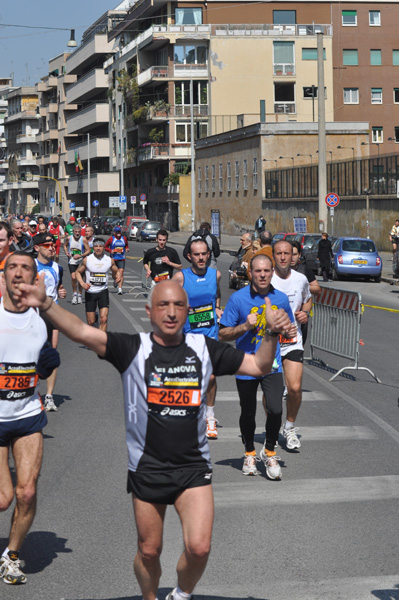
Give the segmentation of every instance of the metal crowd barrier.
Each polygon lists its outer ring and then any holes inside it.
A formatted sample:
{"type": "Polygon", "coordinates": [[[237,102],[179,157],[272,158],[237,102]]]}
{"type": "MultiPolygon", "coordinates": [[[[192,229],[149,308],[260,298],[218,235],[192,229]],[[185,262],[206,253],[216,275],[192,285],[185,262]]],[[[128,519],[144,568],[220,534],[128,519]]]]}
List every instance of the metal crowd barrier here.
{"type": "Polygon", "coordinates": [[[354,365],[341,368],[330,380],[331,381],[347,370],[366,370],[378,383],[382,383],[375,374],[368,368],[359,366],[360,325],[361,319],[361,297],[360,293],[334,288],[322,287],[322,291],[314,302],[310,342],[311,354],[311,359],[322,363],[323,361],[314,357],[314,349],[322,350],[353,361],[354,365]]]}
{"type": "Polygon", "coordinates": [[[141,295],[143,295],[147,297],[152,285],[152,278],[147,278],[146,273],[146,271],[143,267],[142,274],[142,279],[141,286],[132,286],[128,291],[129,294],[135,290],[139,290],[134,293],[134,297],[136,298],[141,295]]]}

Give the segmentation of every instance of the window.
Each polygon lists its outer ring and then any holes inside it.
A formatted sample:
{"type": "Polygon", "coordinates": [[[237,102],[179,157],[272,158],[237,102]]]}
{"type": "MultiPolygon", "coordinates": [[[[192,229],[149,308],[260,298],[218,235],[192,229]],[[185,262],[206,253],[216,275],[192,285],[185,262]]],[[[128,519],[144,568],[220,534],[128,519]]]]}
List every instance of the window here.
{"type": "Polygon", "coordinates": [[[219,163],[219,191],[222,191],[223,189],[223,167],[222,163],[219,163]]]}
{"type": "Polygon", "coordinates": [[[193,24],[197,25],[202,24],[202,8],[175,8],[175,23],[180,25],[181,24],[185,25],[186,24],[193,24]]]}
{"type": "Polygon", "coordinates": [[[356,49],[344,49],[343,52],[343,65],[350,66],[357,66],[358,64],[358,50],[356,49]]]}
{"type": "Polygon", "coordinates": [[[201,64],[205,65],[207,62],[207,47],[203,45],[195,45],[191,44],[181,45],[176,43],[174,53],[174,63],[178,65],[186,65],[201,64]]]}
{"type": "Polygon", "coordinates": [[[216,187],[216,165],[212,165],[212,192],[215,193],[216,187]]]}
{"type": "Polygon", "coordinates": [[[399,143],[399,127],[395,127],[394,130],[394,139],[395,143],[399,143]]]}
{"type": "Polygon", "coordinates": [[[372,143],[382,143],[383,141],[383,128],[381,127],[372,127],[372,143]]]}
{"type": "Polygon", "coordinates": [[[209,167],[207,166],[205,166],[205,193],[208,193],[209,191],[209,167]]]}
{"type": "Polygon", "coordinates": [[[399,88],[394,88],[393,92],[394,94],[394,103],[399,103],[399,88]]]}
{"type": "Polygon", "coordinates": [[[230,192],[231,190],[231,164],[229,161],[227,164],[227,191],[230,192]]]}
{"type": "MultiPolygon", "coordinates": [[[[191,125],[188,121],[187,123],[176,123],[176,133],[175,138],[177,143],[191,143],[191,125]]],[[[194,139],[202,138],[207,136],[207,130],[208,126],[207,122],[198,122],[194,124],[194,139]]]]}
{"type": "Polygon", "coordinates": [[[371,49],[370,52],[370,65],[373,66],[379,66],[382,64],[382,60],[381,51],[380,49],[371,49]]]}
{"type": "Polygon", "coordinates": [[[202,172],[201,167],[198,167],[198,192],[201,192],[202,188],[202,172]]]}
{"type": "Polygon", "coordinates": [[[236,191],[239,190],[239,174],[240,176],[239,169],[239,161],[235,161],[235,189],[236,191]]]}
{"type": "Polygon", "coordinates": [[[392,61],[393,66],[399,66],[399,50],[394,50],[392,51],[393,63],[392,61]]]}
{"type": "Polygon", "coordinates": [[[273,43],[273,52],[274,74],[277,75],[293,75],[295,72],[294,49],[294,42],[283,42],[277,41],[273,43]]]}
{"type": "Polygon", "coordinates": [[[248,188],[248,164],[246,159],[244,160],[243,161],[243,186],[244,190],[247,190],[248,188]]]}
{"type": "MultiPolygon", "coordinates": [[[[190,81],[179,81],[175,83],[175,105],[181,105],[189,107],[190,105],[190,81]]],[[[207,105],[208,101],[208,89],[206,81],[193,81],[193,103],[195,106],[202,105],[207,105]]],[[[179,108],[176,114],[190,114],[189,110],[185,111],[183,108],[179,108]]]]}
{"type": "Polygon", "coordinates": [[[382,88],[371,88],[371,103],[374,104],[382,104],[382,88]]]}
{"type": "Polygon", "coordinates": [[[256,189],[258,188],[258,171],[257,158],[254,158],[253,161],[253,188],[256,189]]]}
{"type": "Polygon", "coordinates": [[[369,25],[372,26],[381,26],[381,16],[380,11],[369,11],[369,25]]]}
{"type": "Polygon", "coordinates": [[[359,89],[357,88],[344,88],[344,104],[358,104],[359,102],[359,89]]]}
{"type": "MultiPolygon", "coordinates": [[[[317,60],[317,48],[302,48],[302,60],[317,60]]],[[[326,60],[326,51],[324,47],[323,50],[323,59],[326,60]]]]}
{"type": "Polygon", "coordinates": [[[342,25],[345,26],[356,26],[357,24],[357,11],[355,10],[343,10],[342,13],[342,25]]]}
{"type": "Polygon", "coordinates": [[[274,111],[276,113],[295,113],[296,110],[295,105],[295,83],[274,83],[274,94],[275,98],[274,111]]]}
{"type": "Polygon", "coordinates": [[[273,24],[278,25],[289,25],[296,24],[296,10],[273,10],[273,24]]]}

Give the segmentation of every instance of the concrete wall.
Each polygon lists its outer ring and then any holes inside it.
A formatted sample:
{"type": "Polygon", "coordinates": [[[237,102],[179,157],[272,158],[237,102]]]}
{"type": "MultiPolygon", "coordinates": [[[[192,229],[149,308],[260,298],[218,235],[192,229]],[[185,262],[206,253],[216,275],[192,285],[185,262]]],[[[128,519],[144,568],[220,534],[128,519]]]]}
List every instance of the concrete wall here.
{"type": "MultiPolygon", "coordinates": [[[[302,200],[280,201],[264,201],[262,212],[267,222],[267,228],[276,233],[280,231],[293,232],[293,217],[307,218],[308,232],[317,232],[318,216],[318,201],[302,200]]],[[[333,231],[331,219],[328,219],[328,233],[337,236],[354,236],[367,237],[366,220],[366,197],[342,198],[339,205],[334,212],[333,231]]],[[[379,250],[391,250],[392,246],[389,240],[388,235],[394,222],[399,216],[399,199],[393,198],[371,197],[369,203],[369,219],[370,223],[369,234],[370,238],[374,240],[379,250]]]]}

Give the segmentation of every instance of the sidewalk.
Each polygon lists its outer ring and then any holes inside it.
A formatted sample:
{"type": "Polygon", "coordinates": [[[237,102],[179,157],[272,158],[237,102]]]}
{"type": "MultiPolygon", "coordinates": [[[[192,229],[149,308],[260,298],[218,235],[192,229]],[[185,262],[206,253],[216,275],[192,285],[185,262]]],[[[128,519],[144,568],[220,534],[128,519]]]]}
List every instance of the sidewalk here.
{"type": "MultiPolygon", "coordinates": [[[[388,252],[379,252],[383,262],[382,275],[382,281],[387,282],[392,284],[396,281],[393,277],[392,268],[392,253],[388,252]]],[[[241,235],[230,235],[222,234],[220,246],[222,252],[228,253],[232,251],[237,251],[240,247],[240,239],[241,235]]],[[[170,243],[184,246],[191,232],[183,232],[179,231],[177,232],[173,232],[169,234],[169,239],[170,243]]]]}

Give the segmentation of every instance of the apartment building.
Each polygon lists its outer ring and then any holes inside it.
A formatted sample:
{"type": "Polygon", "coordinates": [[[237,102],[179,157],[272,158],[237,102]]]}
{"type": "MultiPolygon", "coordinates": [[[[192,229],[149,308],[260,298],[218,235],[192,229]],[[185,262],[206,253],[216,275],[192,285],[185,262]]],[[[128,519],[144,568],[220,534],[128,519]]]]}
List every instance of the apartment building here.
{"type": "Polygon", "coordinates": [[[122,8],[127,2],[123,2],[119,7],[104,14],[83,34],[82,43],[66,60],[66,76],[76,76],[76,82],[67,84],[66,95],[66,104],[70,106],[76,105],[77,109],[66,118],[66,125],[68,136],[75,135],[75,139],[68,138],[66,150],[66,175],[68,179],[68,188],[67,195],[68,203],[67,212],[69,212],[69,203],[74,202],[76,210],[82,209],[85,214],[91,213],[92,201],[98,200],[102,211],[109,206],[109,196],[118,196],[120,191],[119,173],[116,166],[116,156],[110,144],[110,120],[108,96],[108,77],[104,71],[103,64],[115,51],[113,41],[108,41],[108,31],[115,27],[125,16],[126,10],[122,8]],[[90,181],[88,174],[90,168],[90,181]]]}
{"type": "MultiPolygon", "coordinates": [[[[12,87],[12,78],[0,78],[0,185],[5,181],[6,173],[4,166],[7,160],[7,148],[4,127],[4,121],[7,115],[8,108],[7,95],[8,90],[12,87]]],[[[5,196],[0,187],[0,212],[5,212],[5,196]]]]}
{"type": "Polygon", "coordinates": [[[66,203],[68,196],[68,178],[66,166],[67,158],[66,146],[73,141],[75,134],[68,134],[66,127],[66,119],[70,112],[77,109],[77,104],[68,104],[66,100],[66,87],[76,81],[76,75],[66,73],[66,61],[69,55],[68,53],[63,53],[49,61],[49,73],[36,84],[39,106],[39,132],[37,138],[39,150],[39,157],[37,163],[39,167],[38,185],[40,192],[40,212],[44,214],[65,214],[66,203]]]}
{"type": "MultiPolygon", "coordinates": [[[[368,121],[370,125],[369,146],[368,150],[370,154],[391,153],[397,151],[395,144],[399,144],[399,42],[398,38],[399,22],[399,2],[391,0],[383,1],[378,0],[373,2],[356,1],[348,2],[332,2],[334,82],[334,112],[335,120],[344,121],[368,121]]],[[[351,158],[350,147],[346,153],[341,152],[342,157],[351,158]]]]}
{"type": "Polygon", "coordinates": [[[245,122],[258,122],[260,99],[266,100],[266,118],[268,122],[310,121],[317,120],[317,31],[324,33],[326,119],[334,120],[332,34],[330,5],[322,2],[314,3],[295,3],[277,2],[253,5],[241,2],[176,3],[154,0],[154,2],[136,2],[121,23],[109,33],[109,40],[116,40],[119,51],[104,64],[110,76],[112,96],[112,114],[123,119],[123,127],[115,127],[114,146],[122,148],[125,158],[125,192],[128,196],[145,197],[147,201],[147,217],[161,220],[172,229],[178,221],[178,174],[189,171],[191,155],[190,96],[190,82],[193,82],[194,139],[236,128],[237,115],[245,115],[245,122]]]}
{"type": "Polygon", "coordinates": [[[7,161],[2,165],[6,172],[4,181],[0,186],[0,193],[5,199],[5,207],[7,212],[17,213],[24,212],[30,212],[35,204],[39,202],[39,192],[36,175],[40,173],[37,161],[39,148],[36,139],[39,129],[38,96],[34,87],[19,87],[10,89],[7,94],[8,114],[4,121],[4,126],[7,151],[7,161]]]}

